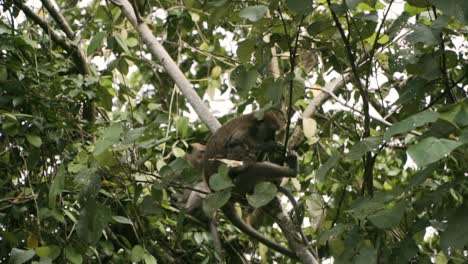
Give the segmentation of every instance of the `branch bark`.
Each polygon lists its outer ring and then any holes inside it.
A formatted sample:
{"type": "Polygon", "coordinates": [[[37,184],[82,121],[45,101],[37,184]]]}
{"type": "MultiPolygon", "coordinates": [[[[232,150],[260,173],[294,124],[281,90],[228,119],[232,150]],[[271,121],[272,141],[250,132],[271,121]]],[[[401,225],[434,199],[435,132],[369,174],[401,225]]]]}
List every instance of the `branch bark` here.
{"type": "MultiPolygon", "coordinates": [[[[345,86],[346,83],[352,79],[352,75],[347,71],[343,76],[332,81],[325,86],[324,91],[320,93],[312,99],[308,106],[305,110],[302,115],[302,119],[314,116],[317,112],[321,105],[327,101],[331,96],[333,94],[338,90],[345,86]]],[[[290,142],[290,149],[296,149],[305,139],[304,134],[301,125],[297,125],[293,132],[291,136],[290,142]]]]}
{"type": "Polygon", "coordinates": [[[176,84],[177,86],[184,95],[202,121],[206,124],[213,134],[221,125],[195,91],[190,83],[164,48],[156,38],[148,27],[144,22],[139,23],[137,17],[131,4],[126,0],[112,0],[113,3],[120,7],[122,11],[127,18],[136,30],[145,44],[146,44],[151,54],[156,57],[176,84]]]}
{"type": "Polygon", "coordinates": [[[42,3],[44,7],[48,10],[50,14],[56,22],[66,35],[68,39],[73,40],[75,36],[75,34],[72,30],[68,23],[63,16],[54,6],[51,1],[47,0],[41,0],[42,3]]]}
{"type": "MultiPolygon", "coordinates": [[[[64,37],[58,32],[48,25],[48,23],[39,16],[30,8],[24,4],[22,0],[14,0],[14,4],[23,11],[26,16],[40,26],[46,34],[50,35],[51,39],[61,47],[68,53],[70,54],[79,73],[83,75],[89,75],[90,73],[88,66],[87,58],[82,49],[78,45],[73,42],[75,34],[63,16],[53,5],[49,0],[41,0],[42,3],[49,12],[54,20],[65,33],[66,37],[64,37]]],[[[96,111],[95,106],[92,100],[84,101],[83,112],[83,118],[92,124],[96,119],[96,111]]]]}

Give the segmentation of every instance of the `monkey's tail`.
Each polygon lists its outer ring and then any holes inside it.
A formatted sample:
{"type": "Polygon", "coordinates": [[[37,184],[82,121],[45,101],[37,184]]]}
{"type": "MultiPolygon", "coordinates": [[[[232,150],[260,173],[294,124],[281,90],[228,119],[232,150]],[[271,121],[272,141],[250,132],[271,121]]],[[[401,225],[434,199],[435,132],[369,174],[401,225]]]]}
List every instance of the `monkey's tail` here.
{"type": "Polygon", "coordinates": [[[289,257],[295,259],[299,259],[295,253],[279,244],[267,238],[262,234],[247,224],[241,219],[237,213],[233,203],[227,203],[222,209],[222,210],[226,217],[230,220],[232,224],[238,228],[244,233],[262,243],[268,247],[281,253],[289,257]]]}

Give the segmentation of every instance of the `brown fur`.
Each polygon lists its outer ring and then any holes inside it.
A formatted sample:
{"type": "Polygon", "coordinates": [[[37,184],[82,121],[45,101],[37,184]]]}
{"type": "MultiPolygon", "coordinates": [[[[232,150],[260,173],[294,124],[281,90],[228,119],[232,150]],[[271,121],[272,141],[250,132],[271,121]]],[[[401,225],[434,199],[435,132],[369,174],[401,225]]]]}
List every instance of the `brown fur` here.
{"type": "Polygon", "coordinates": [[[205,152],[204,171],[204,177],[207,184],[211,176],[216,173],[221,163],[213,159],[226,159],[242,161],[243,165],[238,167],[230,168],[229,173],[233,180],[234,186],[232,193],[237,196],[222,207],[223,213],[231,222],[243,232],[253,238],[261,242],[269,247],[293,258],[297,258],[294,252],[267,238],[247,224],[239,217],[234,206],[234,202],[247,203],[242,199],[243,194],[249,192],[254,188],[256,184],[262,181],[276,181],[284,177],[295,177],[297,173],[297,160],[296,156],[290,157],[287,168],[277,164],[264,161],[264,154],[274,153],[276,145],[276,134],[284,127],[285,123],[280,112],[274,111],[269,111],[264,113],[263,119],[259,120],[256,118],[255,113],[244,115],[231,120],[214,133],[208,141],[205,152]]]}
{"type": "Polygon", "coordinates": [[[251,130],[261,122],[264,122],[270,125],[274,132],[278,131],[283,128],[285,124],[284,120],[280,111],[270,111],[265,113],[262,120],[257,120],[254,113],[247,114],[233,119],[226,123],[211,136],[206,146],[204,172],[205,179],[208,183],[210,178],[216,171],[221,162],[212,160],[213,159],[219,159],[223,158],[233,160],[242,161],[247,164],[259,161],[260,155],[260,149],[262,142],[257,142],[259,141],[250,134],[251,130]],[[229,147],[229,143],[236,143],[235,141],[241,142],[242,146],[233,147],[229,147]]]}

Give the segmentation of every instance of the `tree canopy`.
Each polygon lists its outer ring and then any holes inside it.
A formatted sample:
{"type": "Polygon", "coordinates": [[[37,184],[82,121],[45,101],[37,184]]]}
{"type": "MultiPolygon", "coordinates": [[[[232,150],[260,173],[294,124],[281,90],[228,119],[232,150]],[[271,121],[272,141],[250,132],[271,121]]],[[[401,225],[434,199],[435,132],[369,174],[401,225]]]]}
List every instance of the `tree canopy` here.
{"type": "MultiPolygon", "coordinates": [[[[0,0],[0,35],[0,263],[216,263],[221,256],[226,263],[287,263],[306,262],[300,251],[314,256],[321,263],[466,263],[468,259],[468,100],[468,0],[275,0],[271,1],[187,0],[107,0],[41,1],[0,0]],[[297,210],[293,210],[282,220],[267,212],[256,228],[273,240],[280,242],[298,254],[299,259],[292,259],[256,242],[238,230],[218,212],[214,218],[223,247],[224,255],[219,256],[203,220],[186,214],[176,203],[177,195],[192,190],[202,175],[183,158],[191,143],[204,143],[219,126],[232,118],[251,111],[264,111],[271,108],[281,109],[289,118],[284,144],[299,154],[299,177],[282,182],[298,201],[297,210]],[[302,228],[310,243],[292,243],[290,236],[302,228]]],[[[217,184],[219,190],[207,196],[202,204],[204,212],[216,212],[229,198],[229,179],[220,170],[217,184]]],[[[261,182],[247,198],[251,206],[260,207],[277,195],[275,186],[261,182]]],[[[292,208],[289,201],[281,198],[283,210],[292,208]]],[[[238,208],[246,215],[250,208],[238,208]]]]}

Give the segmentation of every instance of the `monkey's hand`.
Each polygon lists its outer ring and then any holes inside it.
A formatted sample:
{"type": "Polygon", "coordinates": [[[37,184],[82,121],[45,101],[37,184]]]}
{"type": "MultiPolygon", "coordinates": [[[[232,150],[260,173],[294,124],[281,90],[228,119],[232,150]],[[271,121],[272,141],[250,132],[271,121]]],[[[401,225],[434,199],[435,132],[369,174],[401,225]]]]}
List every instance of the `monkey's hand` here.
{"type": "Polygon", "coordinates": [[[229,177],[233,178],[233,179],[237,176],[243,173],[247,170],[249,166],[247,165],[241,165],[239,166],[230,168],[228,173],[229,177]]]}
{"type": "Polygon", "coordinates": [[[291,150],[290,150],[284,160],[284,161],[288,167],[292,169],[297,173],[298,171],[298,167],[297,154],[295,151],[291,150]]]}

